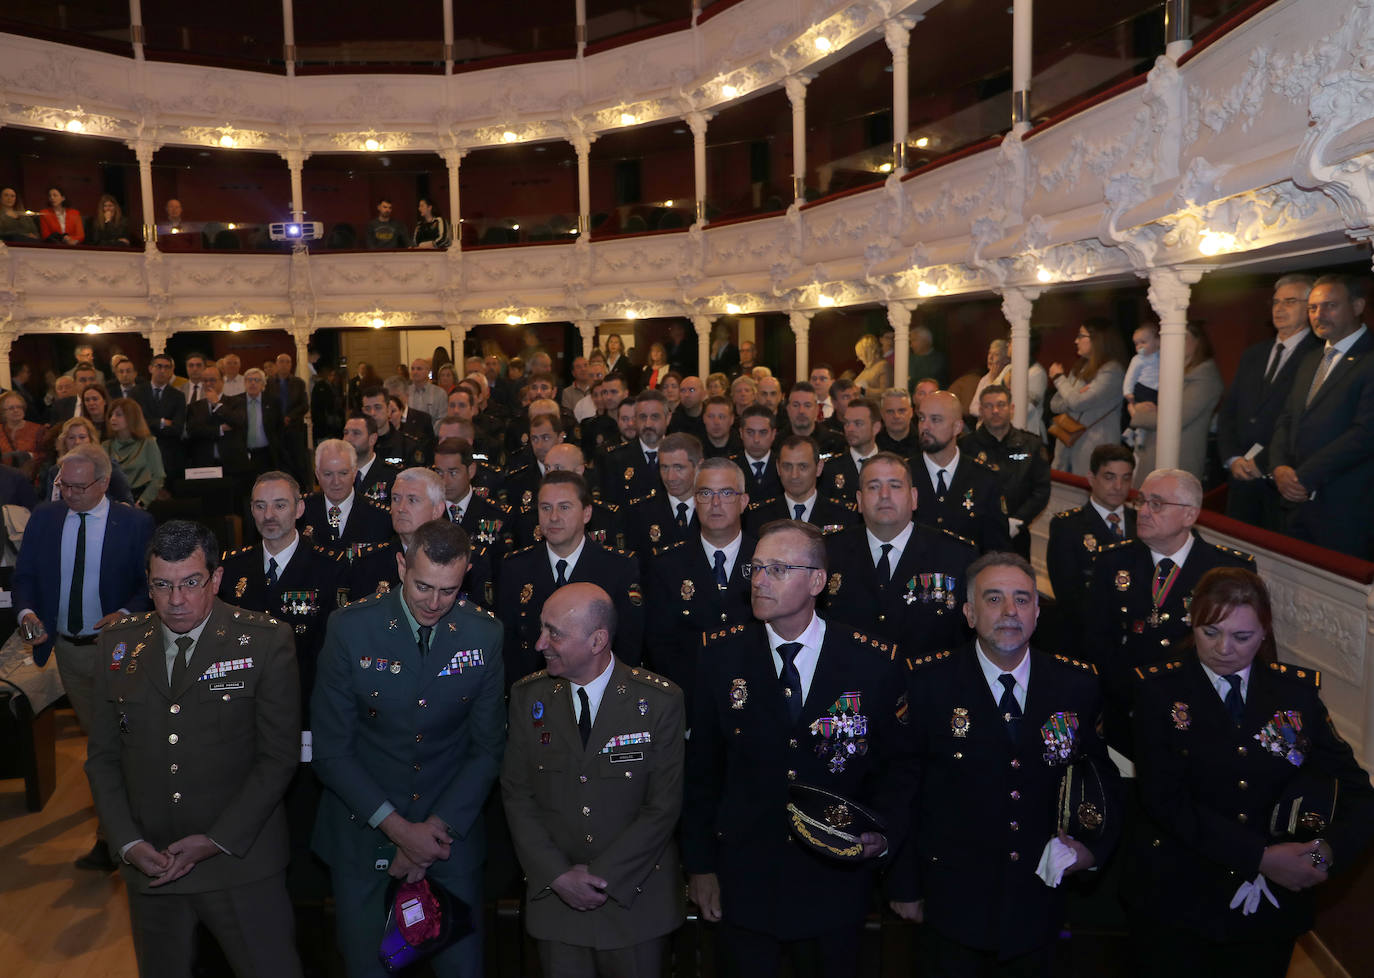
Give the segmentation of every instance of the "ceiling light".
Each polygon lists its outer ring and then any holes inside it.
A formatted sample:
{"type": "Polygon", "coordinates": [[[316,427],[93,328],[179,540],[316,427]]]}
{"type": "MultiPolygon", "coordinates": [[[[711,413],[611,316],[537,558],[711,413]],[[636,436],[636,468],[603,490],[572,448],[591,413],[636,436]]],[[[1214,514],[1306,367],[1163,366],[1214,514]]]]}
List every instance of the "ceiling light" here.
{"type": "Polygon", "coordinates": [[[820,294],[818,297],[818,304],[822,307],[832,307],[836,304],[836,300],[832,297],[825,294],[820,294]]]}
{"type": "Polygon", "coordinates": [[[634,320],[638,318],[639,314],[637,310],[632,309],[628,309],[625,314],[625,318],[630,320],[634,320]]]}
{"type": "Polygon", "coordinates": [[[668,199],[664,201],[664,206],[670,208],[674,206],[674,199],[668,199]]]}
{"type": "Polygon", "coordinates": [[[518,223],[514,223],[510,226],[512,230],[517,230],[517,232],[520,228],[520,224],[518,223]]]}
{"type": "Polygon", "coordinates": [[[83,123],[78,119],[74,118],[68,121],[65,128],[70,132],[77,133],[84,131],[85,127],[83,123]]]}
{"type": "Polygon", "coordinates": [[[738,315],[741,311],[741,307],[735,303],[726,303],[726,312],[730,315],[738,315]]]}
{"type": "Polygon", "coordinates": [[[917,295],[921,297],[931,297],[939,294],[939,290],[933,285],[925,281],[920,281],[917,286],[917,295]]]}
{"type": "Polygon", "coordinates": [[[505,321],[508,326],[517,326],[523,324],[523,319],[517,315],[511,314],[506,317],[505,321]]]}
{"type": "Polygon", "coordinates": [[[379,317],[371,319],[371,327],[375,329],[381,329],[386,325],[385,321],[379,317]]]}
{"type": "Polygon", "coordinates": [[[373,152],[378,151],[381,147],[380,142],[374,138],[367,138],[364,143],[364,148],[368,151],[373,152]]]}
{"type": "Polygon", "coordinates": [[[1235,250],[1237,246],[1237,240],[1234,234],[1215,231],[1204,231],[1201,236],[1198,247],[1201,254],[1208,256],[1213,256],[1223,252],[1235,250]]]}
{"type": "Polygon", "coordinates": [[[738,90],[736,86],[728,84],[722,86],[721,93],[725,98],[733,98],[738,94],[738,90]]]}
{"type": "Polygon", "coordinates": [[[925,136],[917,138],[914,142],[914,147],[921,149],[927,148],[930,144],[930,140],[929,137],[923,137],[925,136]]]}
{"type": "Polygon", "coordinates": [[[814,43],[816,50],[822,53],[828,52],[832,49],[833,45],[829,38],[822,35],[815,38],[814,43]]]}
{"type": "Polygon", "coordinates": [[[502,138],[505,143],[512,143],[517,141],[519,137],[514,131],[503,131],[502,138]]]}
{"type": "Polygon", "coordinates": [[[225,134],[220,137],[219,144],[221,147],[228,148],[232,148],[236,146],[236,139],[231,135],[225,134]]]}
{"type": "Polygon", "coordinates": [[[229,222],[226,226],[229,230],[237,230],[237,224],[233,222],[229,222]]]}
{"type": "Polygon", "coordinates": [[[893,168],[891,162],[884,162],[878,167],[878,171],[883,173],[887,173],[891,172],[893,168]]]}
{"type": "Polygon", "coordinates": [[[86,324],[83,331],[87,334],[97,334],[101,332],[101,327],[97,324],[92,322],[86,324]]]}
{"type": "Polygon", "coordinates": [[[245,324],[239,321],[229,322],[228,329],[233,332],[241,332],[246,328],[245,324]]]}
{"type": "Polygon", "coordinates": [[[622,125],[631,126],[636,123],[636,118],[633,114],[626,112],[621,113],[619,118],[622,125]]]}
{"type": "Polygon", "coordinates": [[[1036,279],[1042,283],[1049,283],[1052,279],[1052,274],[1045,266],[1040,266],[1036,272],[1036,279]]]}

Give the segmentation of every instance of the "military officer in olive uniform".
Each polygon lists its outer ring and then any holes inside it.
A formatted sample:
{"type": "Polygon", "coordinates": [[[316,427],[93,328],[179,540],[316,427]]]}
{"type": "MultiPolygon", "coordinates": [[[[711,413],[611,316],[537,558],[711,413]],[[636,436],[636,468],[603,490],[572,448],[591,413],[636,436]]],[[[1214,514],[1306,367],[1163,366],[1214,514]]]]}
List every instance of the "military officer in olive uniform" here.
{"type": "Polygon", "coordinates": [[[881,452],[863,464],[858,501],[865,523],[826,536],[830,571],[823,604],[836,619],[863,623],[875,634],[890,642],[900,642],[906,654],[916,657],[963,643],[967,634],[960,609],[966,569],[978,555],[972,544],[948,532],[913,523],[911,516],[916,497],[907,460],[893,453],[881,452]]]}
{"type": "Polygon", "coordinates": [[[466,903],[476,930],[430,960],[438,978],[482,976],[482,865],[486,854],[483,806],[500,769],[505,737],[501,627],[489,614],[459,597],[469,551],[466,534],[449,520],[437,519],[417,528],[407,553],[396,558],[402,585],[389,593],[366,597],[337,612],[330,622],[312,702],[315,770],[325,788],[315,827],[314,850],[330,867],[337,909],[337,939],[350,978],[386,975],[377,957],[386,916],[384,893],[392,878],[431,879],[466,903]]]}
{"type": "Polygon", "coordinates": [[[1137,517],[1137,538],[1103,549],[1097,557],[1085,613],[1084,654],[1098,666],[1107,697],[1106,732],[1110,745],[1127,757],[1132,757],[1129,717],[1135,668],[1173,655],[1176,646],[1190,631],[1189,606],[1194,585],[1213,567],[1239,567],[1253,571],[1255,563],[1252,555],[1206,542],[1193,528],[1201,509],[1203,491],[1197,478],[1187,471],[1163,469],[1150,473],[1140,488],[1142,504],[1137,517]]]}
{"type": "Polygon", "coordinates": [[[841,978],[857,975],[859,936],[870,899],[878,857],[901,846],[909,816],[916,772],[909,739],[905,664],[896,646],[815,614],[815,600],[826,584],[824,543],[818,528],[788,520],[768,525],[755,550],[750,593],[757,623],[734,625],[710,635],[700,659],[688,744],[682,839],[690,895],[706,921],[723,921],[719,942],[733,975],[776,976],[781,955],[815,951],[820,974],[841,978]],[[789,790],[794,783],[819,787],[868,807],[880,817],[885,832],[862,832],[848,862],[823,856],[785,832],[789,790]]]}
{"type": "Polygon", "coordinates": [[[917,431],[921,450],[912,460],[913,481],[918,493],[914,518],[919,523],[946,530],[973,541],[980,552],[1011,550],[1006,504],[996,473],[958,450],[957,436],[963,429],[962,413],[957,396],[941,390],[922,399],[917,431]]]}
{"type": "Polygon", "coordinates": [[[1045,508],[1049,501],[1051,489],[1050,465],[1043,441],[1034,433],[1011,426],[1013,406],[1009,389],[999,384],[993,384],[983,389],[979,396],[980,425],[960,438],[960,452],[992,470],[998,478],[1006,507],[1013,550],[1029,560],[1030,554],[1030,524],[1045,508]]]}
{"type": "Polygon", "coordinates": [[[857,506],[850,502],[829,498],[819,491],[820,455],[814,439],[792,434],[783,441],[777,455],[777,467],[783,492],[775,496],[751,502],[745,516],[746,526],[755,536],[762,525],[777,519],[795,519],[820,527],[827,535],[860,522],[857,506]]]}
{"type": "Polygon", "coordinates": [[[592,583],[573,583],[559,589],[544,603],[539,647],[548,667],[516,683],[511,692],[507,747],[501,776],[505,812],[526,881],[526,931],[537,941],[544,974],[561,976],[632,975],[652,978],[660,974],[666,941],[685,916],[675,831],[682,800],[685,716],[682,691],[670,682],[620,661],[613,653],[615,614],[610,595],[592,583]]]}
{"type": "Polygon", "coordinates": [[[297,767],[300,743],[298,679],[291,630],[271,617],[231,607],[215,599],[222,575],[215,538],[204,526],[173,520],[156,529],[149,544],[148,575],[156,611],[118,620],[102,630],[98,655],[109,667],[97,669],[86,771],[99,817],[126,884],[140,975],[190,976],[194,958],[196,922],[204,923],[218,941],[237,976],[300,976],[292,912],[283,877],[290,851],[282,798],[297,767]]]}
{"type": "Polygon", "coordinates": [[[584,530],[592,512],[590,492],[581,476],[569,471],[551,471],[545,476],[538,495],[543,542],[510,555],[502,565],[497,598],[497,615],[506,628],[506,664],[508,685],[541,667],[542,657],[536,647],[540,628],[539,613],[546,599],[561,585],[574,582],[595,582],[613,596],[618,620],[618,647],[621,659],[635,666],[640,662],[645,629],[644,604],[637,561],[632,554],[609,549],[587,538],[584,530]]]}

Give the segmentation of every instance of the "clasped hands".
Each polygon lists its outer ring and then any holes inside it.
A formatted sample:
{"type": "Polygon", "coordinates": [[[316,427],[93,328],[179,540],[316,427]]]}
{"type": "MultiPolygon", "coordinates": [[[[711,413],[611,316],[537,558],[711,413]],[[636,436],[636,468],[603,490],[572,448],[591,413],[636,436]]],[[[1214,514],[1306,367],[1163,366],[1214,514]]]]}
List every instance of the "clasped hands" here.
{"type": "Polygon", "coordinates": [[[181,878],[191,871],[195,865],[223,851],[205,834],[194,834],[172,843],[164,851],[159,851],[149,843],[141,840],[131,847],[124,857],[127,862],[152,879],[151,887],[160,887],[181,878]]]}
{"type": "Polygon", "coordinates": [[[397,852],[388,869],[388,874],[394,878],[416,883],[423,878],[428,867],[438,860],[445,860],[449,857],[452,840],[444,821],[433,815],[421,822],[410,822],[395,812],[391,812],[378,826],[389,839],[397,845],[397,852]]]}

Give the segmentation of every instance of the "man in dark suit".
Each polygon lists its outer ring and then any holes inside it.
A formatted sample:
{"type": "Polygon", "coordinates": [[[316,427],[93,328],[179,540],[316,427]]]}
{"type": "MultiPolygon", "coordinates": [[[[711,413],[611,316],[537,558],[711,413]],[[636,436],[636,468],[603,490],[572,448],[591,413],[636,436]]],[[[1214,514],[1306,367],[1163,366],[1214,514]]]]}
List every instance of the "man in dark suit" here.
{"type": "Polygon", "coordinates": [[[554,471],[547,474],[537,494],[543,542],[509,555],[502,565],[497,598],[497,615],[506,628],[507,687],[539,667],[541,656],[536,648],[540,627],[540,610],[548,596],[565,583],[580,581],[596,583],[612,595],[619,624],[618,646],[625,661],[637,666],[643,644],[645,621],[638,562],[629,554],[604,547],[586,538],[585,528],[592,514],[591,497],[584,480],[573,472],[554,471]]]}
{"type": "Polygon", "coordinates": [[[661,624],[651,630],[644,653],[647,664],[689,692],[695,680],[697,655],[705,633],[752,620],[748,580],[745,570],[754,555],[755,539],[742,531],[741,512],[749,504],[742,473],[734,463],[724,459],[706,459],[697,470],[694,484],[699,527],[677,542],[662,549],[647,567],[649,606],[661,624]]]}
{"type": "Polygon", "coordinates": [[[921,452],[912,462],[913,480],[918,492],[918,504],[914,518],[919,523],[949,531],[972,540],[981,552],[1011,550],[1006,504],[996,473],[960,451],[957,439],[964,427],[960,402],[952,393],[941,391],[927,396],[922,402],[918,431],[921,452]]]}
{"type": "Polygon", "coordinates": [[[94,367],[88,364],[78,364],[74,371],[71,394],[62,394],[60,390],[54,389],[57,396],[49,410],[47,423],[58,426],[72,417],[77,416],[81,400],[81,394],[87,387],[92,385],[103,386],[98,379],[97,373],[94,367]]]}
{"type": "Polygon", "coordinates": [[[798,381],[789,392],[786,404],[786,411],[790,434],[811,438],[817,444],[820,454],[825,457],[841,454],[847,447],[843,436],[830,427],[820,423],[820,406],[814,389],[808,381],[798,381]]]}
{"type": "Polygon", "coordinates": [[[783,952],[818,954],[817,973],[843,978],[857,975],[859,938],[879,857],[900,848],[909,818],[915,770],[908,736],[904,661],[896,646],[815,614],[816,598],[826,586],[826,551],[819,529],[789,520],[768,525],[755,550],[750,581],[753,613],[760,623],[734,625],[708,637],[701,656],[688,743],[682,838],[690,895],[706,921],[721,921],[720,946],[733,975],[776,975],[783,952]],[[866,806],[881,818],[885,832],[862,832],[853,861],[826,859],[782,831],[793,782],[822,788],[866,806]]]}
{"type": "Polygon", "coordinates": [[[607,453],[601,460],[602,479],[601,484],[608,500],[622,506],[631,500],[644,497],[652,490],[661,487],[658,463],[659,444],[664,439],[667,423],[667,399],[659,390],[642,392],[634,401],[638,439],[607,453]]]}
{"type": "Polygon", "coordinates": [[[782,489],[777,470],[773,449],[777,434],[776,420],[772,411],[762,406],[752,404],[740,411],[738,419],[741,441],[745,449],[738,462],[745,474],[747,492],[753,500],[761,500],[771,498],[780,494],[782,489]]]}
{"type": "Polygon", "coordinates": [[[283,879],[289,850],[282,798],[299,760],[298,680],[290,629],[264,614],[240,611],[215,599],[222,575],[215,536],[198,524],[175,520],[161,526],[151,538],[147,572],[156,612],[118,619],[100,638],[96,701],[86,773],[112,851],[121,859],[140,974],[191,974],[197,923],[203,923],[216,938],[236,974],[300,976],[292,910],[283,879]]]}
{"type": "Polygon", "coordinates": [[[143,410],[145,419],[157,442],[169,480],[180,479],[185,464],[182,447],[182,437],[185,429],[187,408],[185,394],[173,384],[174,361],[165,354],[153,357],[150,367],[151,382],[137,389],[135,396],[143,410]]]}
{"type": "Polygon", "coordinates": [[[1103,703],[1092,665],[1030,648],[1039,611],[1034,572],[1027,561],[1015,554],[997,553],[984,556],[970,566],[963,611],[977,639],[914,664],[909,709],[911,738],[917,754],[920,778],[911,830],[886,884],[894,911],[908,920],[923,921],[920,973],[934,975],[1050,975],[1054,947],[1063,923],[1062,877],[1104,864],[1121,832],[1120,818],[1108,820],[1096,833],[1073,839],[1059,825],[1061,783],[1069,764],[1087,757],[1100,778],[1108,813],[1120,809],[1119,777],[1096,730],[1103,703]],[[1044,854],[1055,860],[1060,872],[1045,880],[1036,872],[1044,854]]]}
{"type": "Polygon", "coordinates": [[[473,544],[485,548],[496,566],[513,547],[513,523],[509,508],[479,495],[474,491],[472,481],[476,471],[471,445],[465,440],[445,437],[436,444],[434,469],[444,484],[445,516],[463,527],[473,544]]]}
{"type": "Polygon", "coordinates": [[[959,612],[959,587],[965,583],[966,569],[978,555],[972,543],[949,532],[914,523],[911,516],[917,500],[907,461],[894,453],[881,452],[864,463],[858,500],[864,523],[825,537],[831,574],[821,604],[835,619],[863,623],[886,641],[900,644],[912,659],[949,648],[966,640],[965,624],[959,612]]]}
{"type": "Polygon", "coordinates": [[[1119,442],[1096,446],[1090,458],[1090,498],[1087,504],[1057,514],[1051,519],[1046,554],[1047,568],[1054,594],[1058,645],[1070,654],[1078,654],[1083,636],[1083,614],[1087,604],[1093,569],[1098,554],[1104,547],[1135,537],[1137,511],[1125,505],[1132,486],[1135,459],[1133,453],[1119,442]]]}
{"type": "Polygon", "coordinates": [[[683,894],[674,834],[682,803],[685,715],[682,690],[647,671],[629,666],[613,653],[616,614],[608,593],[592,583],[573,583],[559,589],[544,603],[539,646],[548,667],[520,681],[512,689],[502,781],[504,808],[526,880],[526,930],[537,942],[545,973],[568,975],[659,975],[667,938],[684,918],[683,894]],[[615,767],[613,779],[601,775],[606,762],[615,767]]]}
{"type": "Polygon", "coordinates": [[[249,471],[254,477],[282,463],[283,422],[279,404],[276,400],[265,396],[266,378],[262,370],[257,368],[251,368],[244,373],[245,392],[242,396],[245,418],[245,443],[249,458],[249,471]]]}
{"type": "Polygon", "coordinates": [[[818,490],[818,478],[821,473],[818,449],[813,439],[794,434],[784,440],[777,454],[777,468],[783,491],[774,497],[751,502],[745,515],[746,525],[750,533],[756,535],[763,525],[776,519],[793,519],[819,526],[826,535],[861,522],[857,506],[851,502],[828,498],[818,490]]]}
{"type": "Polygon", "coordinates": [[[693,435],[678,433],[665,437],[659,445],[657,464],[661,480],[659,488],[643,497],[631,500],[625,508],[631,547],[638,555],[647,575],[648,562],[657,551],[687,537],[698,528],[695,491],[696,473],[702,461],[701,445],[693,435]]]}
{"type": "Polygon", "coordinates": [[[297,529],[310,541],[336,552],[346,552],[351,560],[366,545],[383,542],[391,536],[391,519],[389,511],[355,489],[356,457],[350,444],[342,440],[328,440],[315,447],[316,474],[321,490],[306,497],[302,516],[297,522],[297,529]]]}
{"type": "Polygon", "coordinates": [[[246,442],[247,416],[242,397],[223,397],[221,390],[221,376],[217,365],[209,364],[203,369],[199,385],[203,396],[189,406],[187,413],[187,430],[189,442],[189,467],[221,466],[226,478],[235,479],[247,471],[249,459],[246,442]]]}
{"type": "Polygon", "coordinates": [[[875,439],[879,448],[913,460],[921,451],[917,428],[914,423],[915,415],[911,396],[899,389],[894,388],[882,393],[879,399],[881,407],[883,427],[875,439]]]}
{"type": "Polygon", "coordinates": [[[616,419],[617,410],[628,394],[625,379],[618,374],[609,374],[598,384],[593,387],[591,395],[596,401],[597,413],[581,422],[581,444],[585,455],[592,458],[600,449],[618,444],[621,440],[616,419]]]}
{"type": "Polygon", "coordinates": [[[413,436],[392,427],[390,423],[388,409],[388,395],[382,387],[371,387],[362,391],[362,412],[374,420],[378,434],[374,450],[383,463],[398,470],[412,466],[428,464],[429,459],[424,445],[413,436]]]}
{"type": "Polygon", "coordinates": [[[991,384],[979,394],[980,425],[960,439],[960,452],[991,470],[999,482],[1005,503],[1012,549],[1026,559],[1030,557],[1030,524],[1048,505],[1051,488],[1050,464],[1042,440],[1033,433],[1011,426],[1013,406],[1009,390],[999,384],[991,384]]]}
{"type": "Polygon", "coordinates": [[[1105,733],[1112,746],[1127,757],[1133,756],[1129,715],[1134,693],[1134,669],[1174,654],[1174,647],[1190,633],[1191,622],[1188,611],[1192,590],[1203,574],[1212,568],[1231,566],[1254,570],[1254,556],[1207,542],[1192,529],[1201,510],[1203,492],[1199,479],[1184,470],[1157,470],[1146,477],[1140,489],[1141,505],[1137,519],[1137,538],[1103,548],[1097,556],[1086,601],[1083,654],[1097,666],[1106,697],[1105,733]]]}
{"type": "Polygon", "coordinates": [[[117,361],[113,369],[114,378],[106,384],[111,400],[123,397],[136,398],[140,385],[137,378],[136,368],[131,360],[124,358],[117,361]]]}
{"type": "MultiPolygon", "coordinates": [[[[106,498],[111,468],[109,457],[96,445],[79,445],[60,459],[57,481],[62,499],[37,506],[28,522],[14,572],[14,603],[19,623],[36,631],[31,643],[35,663],[41,667],[54,652],[64,688],[82,727],[90,731],[95,707],[95,682],[102,665],[96,646],[101,630],[123,615],[149,608],[143,556],[154,525],[150,515],[124,503],[112,503],[106,498]]],[[[81,868],[110,870],[114,867],[99,835],[93,849],[77,861],[81,868]]]]}
{"type": "Polygon", "coordinates": [[[1314,332],[1326,344],[1308,353],[1298,370],[1287,403],[1276,425],[1269,455],[1274,483],[1282,499],[1286,532],[1300,539],[1366,560],[1374,555],[1374,523],[1365,517],[1374,485],[1374,356],[1374,339],[1360,319],[1366,305],[1355,284],[1343,276],[1323,276],[1315,282],[1308,299],[1308,314],[1314,332]]]}
{"type": "Polygon", "coordinates": [[[837,408],[835,416],[840,422],[847,449],[827,459],[822,476],[823,491],[831,498],[853,503],[856,499],[858,488],[858,473],[862,462],[878,452],[877,438],[883,430],[881,410],[877,399],[869,397],[854,397],[837,408]]]}
{"type": "Polygon", "coordinates": [[[680,377],[696,374],[698,369],[698,343],[694,332],[689,332],[688,328],[681,320],[672,320],[669,325],[669,338],[665,346],[666,358],[671,371],[678,373],[680,377]]]}
{"type": "Polygon", "coordinates": [[[1267,529],[1281,530],[1277,495],[1263,477],[1270,466],[1268,450],[1279,415],[1285,406],[1299,368],[1308,353],[1322,345],[1310,330],[1307,312],[1307,301],[1313,280],[1309,275],[1291,274],[1277,279],[1271,303],[1271,315],[1276,337],[1256,344],[1243,351],[1231,384],[1217,411],[1217,449],[1223,464],[1228,471],[1227,515],[1267,529]]]}
{"type": "Polygon", "coordinates": [[[743,452],[743,444],[737,433],[734,425],[733,406],[728,398],[717,395],[707,399],[703,408],[701,425],[687,427],[700,429],[700,434],[695,430],[682,430],[700,439],[704,458],[724,457],[738,462],[743,452]]]}
{"type": "Polygon", "coordinates": [[[276,359],[276,375],[268,383],[266,396],[278,403],[282,426],[279,452],[283,466],[303,484],[310,478],[310,467],[308,458],[306,417],[310,406],[309,397],[304,380],[292,374],[292,356],[283,352],[276,359]]]}
{"type": "Polygon", "coordinates": [[[415,531],[409,551],[394,558],[401,585],[384,594],[366,597],[335,613],[329,625],[312,702],[314,768],[324,787],[314,835],[314,849],[330,867],[338,918],[337,939],[350,976],[383,976],[377,955],[387,915],[384,894],[392,879],[431,879],[465,903],[475,930],[429,960],[438,978],[480,978],[482,971],[482,867],[486,854],[483,806],[499,772],[505,737],[501,627],[490,615],[458,597],[468,566],[469,544],[463,529],[446,520],[433,520],[415,531]]]}
{"type": "Polygon", "coordinates": [[[356,412],[344,422],[342,439],[353,446],[357,463],[354,484],[355,491],[384,507],[389,506],[391,486],[399,469],[388,465],[380,459],[375,450],[378,437],[376,421],[368,415],[356,412]]]}

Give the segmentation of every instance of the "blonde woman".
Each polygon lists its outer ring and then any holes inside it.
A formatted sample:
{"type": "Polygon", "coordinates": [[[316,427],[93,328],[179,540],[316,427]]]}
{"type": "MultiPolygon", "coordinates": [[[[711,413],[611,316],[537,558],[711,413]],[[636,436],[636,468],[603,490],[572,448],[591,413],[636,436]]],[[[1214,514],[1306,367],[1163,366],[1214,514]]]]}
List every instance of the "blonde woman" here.
{"type": "Polygon", "coordinates": [[[863,365],[863,369],[855,379],[855,384],[867,394],[875,394],[893,387],[893,367],[883,358],[880,341],[871,334],[864,334],[855,345],[855,355],[863,365]]]}
{"type": "MultiPolygon", "coordinates": [[[[89,419],[82,417],[72,417],[62,424],[56,439],[54,457],[60,458],[73,447],[82,444],[101,445],[101,434],[89,419]]],[[[133,498],[127,478],[118,464],[112,460],[110,482],[105,495],[112,501],[134,504],[133,498]]],[[[55,462],[45,471],[39,498],[44,501],[57,500],[60,496],[55,484],[59,468],[55,462]]]]}
{"type": "Polygon", "coordinates": [[[102,446],[113,462],[126,476],[137,506],[145,509],[157,500],[164,486],[166,477],[160,450],[146,423],[141,407],[132,398],[118,398],[110,404],[107,426],[107,437],[102,446]]]}

